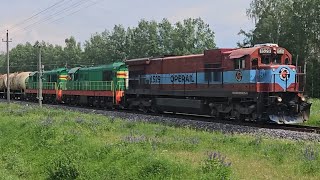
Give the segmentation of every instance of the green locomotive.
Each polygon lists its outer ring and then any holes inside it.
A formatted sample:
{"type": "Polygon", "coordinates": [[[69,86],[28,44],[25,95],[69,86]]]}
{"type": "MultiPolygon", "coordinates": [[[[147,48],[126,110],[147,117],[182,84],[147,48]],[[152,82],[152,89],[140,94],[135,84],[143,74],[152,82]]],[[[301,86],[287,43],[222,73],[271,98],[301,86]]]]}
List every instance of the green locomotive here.
{"type": "Polygon", "coordinates": [[[114,105],[119,103],[123,95],[127,85],[126,81],[128,77],[128,70],[126,65],[122,62],[116,62],[111,64],[92,67],[88,67],[84,68],[79,67],[73,68],[68,71],[68,81],[65,82],[62,89],[62,98],[66,103],[77,104],[88,104],[93,106],[110,107],[114,105]]]}
{"type": "MultiPolygon", "coordinates": [[[[66,68],[60,68],[48,71],[44,71],[42,75],[42,83],[43,95],[44,101],[50,101],[52,102],[59,98],[59,89],[63,89],[65,84],[63,84],[67,81],[68,73],[68,69],[66,68]]],[[[30,73],[29,78],[26,79],[26,91],[25,89],[27,99],[36,100],[38,95],[39,81],[38,82],[39,74],[37,70],[36,72],[34,72],[30,73]]]]}

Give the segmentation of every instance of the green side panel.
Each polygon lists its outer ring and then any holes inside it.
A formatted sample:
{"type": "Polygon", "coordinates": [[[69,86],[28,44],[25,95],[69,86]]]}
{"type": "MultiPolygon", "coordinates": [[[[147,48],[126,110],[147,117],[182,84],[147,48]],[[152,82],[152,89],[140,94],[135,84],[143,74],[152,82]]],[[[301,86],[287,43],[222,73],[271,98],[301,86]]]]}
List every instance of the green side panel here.
{"type": "Polygon", "coordinates": [[[126,65],[122,62],[117,62],[111,64],[85,68],[75,69],[72,71],[68,71],[70,72],[71,80],[67,81],[65,88],[65,89],[70,90],[103,90],[114,91],[117,85],[113,84],[117,82],[117,77],[116,79],[117,72],[122,66],[126,67],[126,65]]]}
{"type": "MultiPolygon", "coordinates": [[[[42,77],[43,89],[50,89],[52,90],[58,88],[62,88],[60,87],[64,84],[60,82],[66,82],[67,80],[68,72],[67,74],[68,70],[67,68],[61,68],[57,69],[49,71],[44,71],[42,77]]],[[[26,81],[28,90],[29,89],[38,89],[38,72],[36,71],[37,72],[32,72],[29,76],[28,80],[26,81]]]]}

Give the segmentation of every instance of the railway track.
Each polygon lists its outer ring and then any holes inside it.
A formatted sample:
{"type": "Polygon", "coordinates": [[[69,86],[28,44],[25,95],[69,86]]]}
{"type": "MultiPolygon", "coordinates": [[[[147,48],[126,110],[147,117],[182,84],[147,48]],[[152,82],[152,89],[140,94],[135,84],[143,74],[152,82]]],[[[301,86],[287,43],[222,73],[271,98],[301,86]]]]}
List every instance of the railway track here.
{"type": "MultiPolygon", "coordinates": [[[[318,134],[320,134],[320,127],[312,126],[301,125],[279,124],[273,124],[249,122],[243,122],[228,120],[213,120],[212,117],[199,115],[179,113],[175,113],[167,112],[160,114],[144,113],[144,112],[128,110],[116,110],[125,113],[129,113],[137,115],[148,115],[146,116],[173,118],[197,121],[209,123],[219,123],[229,125],[235,125],[239,126],[259,128],[270,129],[277,129],[289,131],[309,133],[318,134]]],[[[104,112],[111,112],[115,110],[106,110],[93,107],[87,107],[71,106],[64,104],[58,104],[52,105],[54,104],[45,104],[45,106],[52,107],[60,109],[61,108],[72,110],[87,112],[92,112],[98,114],[104,114],[104,112]]],[[[26,103],[34,105],[37,105],[37,103],[28,101],[14,100],[12,100],[12,102],[19,103],[26,103]]],[[[4,103],[7,100],[1,99],[0,98],[0,102],[4,103]]]]}
{"type": "Polygon", "coordinates": [[[270,124],[266,123],[260,124],[262,123],[248,122],[243,122],[228,120],[212,120],[212,118],[208,116],[186,115],[182,115],[180,116],[176,114],[175,113],[174,117],[180,118],[184,118],[189,117],[189,119],[196,120],[204,121],[209,122],[222,123],[226,124],[243,126],[260,128],[271,129],[278,129],[290,131],[301,132],[309,133],[320,134],[320,127],[316,126],[299,125],[295,124],[270,124]]]}
{"type": "MultiPolygon", "coordinates": [[[[320,134],[320,127],[313,126],[299,125],[279,125],[278,129],[288,130],[293,131],[304,132],[311,133],[320,134]]],[[[275,129],[277,128],[276,126],[275,129]]]]}

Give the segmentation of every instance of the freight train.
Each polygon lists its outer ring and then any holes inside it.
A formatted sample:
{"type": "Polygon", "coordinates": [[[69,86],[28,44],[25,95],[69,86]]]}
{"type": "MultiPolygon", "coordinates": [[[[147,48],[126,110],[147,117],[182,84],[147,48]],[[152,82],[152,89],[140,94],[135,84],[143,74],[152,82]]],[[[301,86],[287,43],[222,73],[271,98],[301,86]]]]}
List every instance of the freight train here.
{"type": "MultiPolygon", "coordinates": [[[[307,102],[307,97],[303,94],[305,86],[305,75],[300,68],[292,64],[292,56],[286,49],[275,44],[261,44],[248,48],[220,49],[205,50],[203,54],[149,58],[131,59],[107,65],[92,67],[75,67],[71,69],[63,68],[43,72],[43,97],[45,102],[56,102],[77,105],[88,105],[103,108],[120,108],[133,109],[148,112],[162,112],[185,113],[211,116],[212,118],[268,122],[283,124],[301,123],[309,119],[311,103],[307,102]]],[[[37,100],[38,94],[38,72],[23,72],[9,75],[12,98],[31,100],[37,100]]],[[[1,75],[0,80],[0,94],[4,99],[6,95],[6,75],[1,75]]]]}

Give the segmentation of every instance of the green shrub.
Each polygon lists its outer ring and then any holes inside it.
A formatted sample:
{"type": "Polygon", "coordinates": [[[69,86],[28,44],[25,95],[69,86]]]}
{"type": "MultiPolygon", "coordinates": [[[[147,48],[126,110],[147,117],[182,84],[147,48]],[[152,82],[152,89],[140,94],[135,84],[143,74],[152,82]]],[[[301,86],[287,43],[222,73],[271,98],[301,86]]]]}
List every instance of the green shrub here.
{"type": "Polygon", "coordinates": [[[313,147],[309,146],[306,147],[306,148],[301,151],[302,155],[302,167],[301,169],[303,174],[315,174],[320,171],[320,168],[318,163],[319,155],[319,151],[313,147]]]}
{"type": "Polygon", "coordinates": [[[163,179],[172,175],[172,170],[171,166],[167,161],[155,159],[148,159],[150,160],[146,162],[141,169],[138,176],[140,177],[138,178],[149,179],[159,178],[163,179]]]}
{"type": "Polygon", "coordinates": [[[202,172],[205,174],[204,179],[229,179],[231,175],[231,171],[230,166],[231,166],[231,162],[226,162],[225,159],[226,157],[222,155],[218,152],[211,152],[209,153],[208,154],[208,158],[203,161],[201,168],[202,172]]]}
{"type": "Polygon", "coordinates": [[[76,179],[79,175],[79,174],[78,170],[73,162],[68,158],[63,157],[54,161],[47,169],[47,179],[52,180],[67,180],[76,179]]]}

